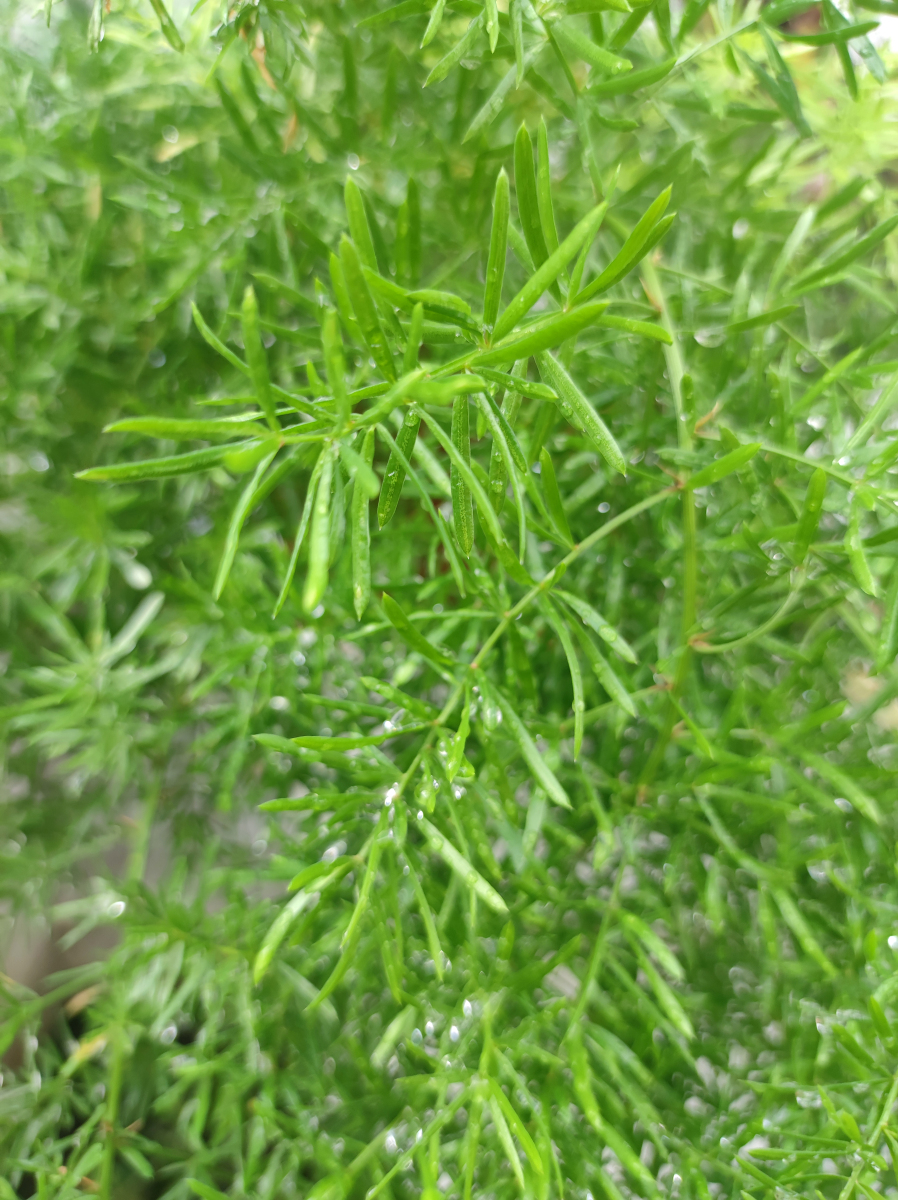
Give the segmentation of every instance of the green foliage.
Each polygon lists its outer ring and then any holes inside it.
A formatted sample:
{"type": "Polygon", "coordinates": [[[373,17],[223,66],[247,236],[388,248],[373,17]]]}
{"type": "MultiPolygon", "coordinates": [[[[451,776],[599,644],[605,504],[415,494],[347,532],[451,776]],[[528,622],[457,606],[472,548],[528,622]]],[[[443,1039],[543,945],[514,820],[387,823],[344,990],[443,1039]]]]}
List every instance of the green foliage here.
{"type": "Polygon", "coordinates": [[[782,0],[766,6],[467,0],[176,5],[134,0],[29,13],[3,7],[0,324],[3,421],[2,898],[5,941],[19,945],[47,922],[64,957],[27,980],[0,975],[0,1196],[290,1197],[473,1196],[871,1198],[898,1187],[898,971],[894,962],[898,604],[898,468],[891,80],[861,13],[782,0]]]}

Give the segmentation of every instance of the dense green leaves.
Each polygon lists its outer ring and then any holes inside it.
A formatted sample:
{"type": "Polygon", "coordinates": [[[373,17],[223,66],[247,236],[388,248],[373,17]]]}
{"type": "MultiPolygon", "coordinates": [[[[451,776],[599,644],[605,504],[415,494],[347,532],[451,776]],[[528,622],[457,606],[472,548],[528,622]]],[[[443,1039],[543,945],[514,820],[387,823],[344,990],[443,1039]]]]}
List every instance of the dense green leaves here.
{"type": "Polygon", "coordinates": [[[5,1197],[363,1197],[763,1197],[875,1200],[895,1186],[895,764],[898,626],[891,54],[856,12],[789,1],[766,6],[457,0],[122,3],[3,10],[0,295],[0,540],[3,550],[0,856],[4,957],[0,988],[0,1192],[5,1197]]]}

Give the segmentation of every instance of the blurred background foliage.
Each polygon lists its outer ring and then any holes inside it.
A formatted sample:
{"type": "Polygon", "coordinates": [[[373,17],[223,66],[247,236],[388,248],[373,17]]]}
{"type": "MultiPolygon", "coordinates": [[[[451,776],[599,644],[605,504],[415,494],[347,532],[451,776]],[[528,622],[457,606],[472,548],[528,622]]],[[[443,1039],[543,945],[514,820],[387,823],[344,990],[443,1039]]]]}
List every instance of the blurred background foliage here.
{"type": "MultiPolygon", "coordinates": [[[[355,3],[46,4],[3,4],[0,46],[0,537],[3,543],[0,876],[5,973],[0,978],[0,1196],[244,1197],[384,1195],[802,1196],[833,1200],[893,1192],[897,1129],[895,736],[898,720],[894,362],[896,242],[888,236],[898,167],[892,54],[855,30],[891,0],[855,12],[833,6],[567,3],[505,7],[468,0],[376,7],[355,3]],[[613,476],[576,428],[539,425],[545,402],[521,407],[521,444],[549,447],[563,510],[550,539],[530,531],[526,565],[537,578],[607,518],[746,442],[763,446],[739,471],[642,512],[575,565],[562,583],[622,632],[638,661],[613,658],[620,692],[586,672],[584,752],[574,762],[571,676],[551,609],[527,613],[489,662],[572,801],[570,812],[550,805],[495,704],[474,698],[466,766],[454,782],[435,753],[417,787],[406,840],[368,849],[387,786],[413,760],[413,737],[364,755],[264,748],[250,737],[362,733],[444,702],[446,684],[383,616],[384,587],[436,642],[468,661],[518,593],[478,536],[460,594],[433,523],[408,482],[396,518],[371,544],[374,599],[360,624],[353,613],[351,568],[338,533],[323,611],[304,615],[297,586],[272,620],[307,482],[307,468],[275,487],[246,522],[226,589],[213,600],[213,583],[242,478],[220,464],[204,474],[114,486],[74,478],[84,467],[174,452],[174,443],[102,433],[107,422],[134,417],[209,417],[198,401],[239,396],[246,385],[195,329],[192,302],[216,335],[241,349],[240,297],[254,281],[272,379],[288,393],[316,397],[324,371],[315,312],[341,232],[346,172],[361,185],[381,270],[404,285],[451,289],[477,307],[486,263],[493,189],[522,121],[534,132],[547,121],[554,209],[562,235],[600,198],[611,206],[589,262],[600,270],[665,186],[677,217],[659,250],[612,292],[623,316],[670,323],[674,346],[606,333],[580,339],[571,369],[619,441],[631,470],[613,476]],[[413,828],[418,803],[476,869],[477,888],[413,828]],[[640,89],[614,91],[598,49],[659,76],[640,89]],[[339,865],[318,903],[286,886],[318,863],[339,865]],[[819,528],[805,517],[816,466],[828,477],[819,528]],[[351,913],[362,914],[350,962],[339,951],[351,913]],[[318,993],[341,960],[349,972],[325,999],[318,993]]],[[[435,505],[446,504],[448,460],[432,442],[432,462],[417,461],[435,505]]],[[[529,274],[523,249],[507,268],[514,292],[529,274]]],[[[473,456],[489,470],[490,440],[479,430],[473,456]]]]}

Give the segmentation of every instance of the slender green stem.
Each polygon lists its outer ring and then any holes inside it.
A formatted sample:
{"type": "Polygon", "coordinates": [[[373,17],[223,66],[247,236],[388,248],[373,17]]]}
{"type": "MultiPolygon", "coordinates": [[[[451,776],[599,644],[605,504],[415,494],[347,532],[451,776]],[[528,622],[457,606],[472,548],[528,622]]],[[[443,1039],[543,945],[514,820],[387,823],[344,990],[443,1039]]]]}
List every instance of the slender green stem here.
{"type": "MultiPolygon", "coordinates": [[[[697,518],[693,489],[686,487],[683,491],[683,600],[676,674],[672,685],[672,697],[679,695],[685,685],[691,661],[690,636],[696,621],[698,578],[697,518]]],[[[671,336],[671,344],[663,348],[675,411],[678,447],[684,451],[692,450],[693,434],[683,402],[682,382],[685,372],[677,335],[673,325],[664,289],[654,265],[648,260],[643,263],[641,272],[645,290],[650,300],[659,310],[662,325],[671,336]]],[[[640,787],[646,787],[653,780],[670,740],[679,715],[677,705],[672,702],[668,706],[666,719],[640,777],[640,787]]]]}
{"type": "MultiPolygon", "coordinates": [[[[846,471],[841,470],[836,466],[823,461],[814,461],[799,452],[761,440],[760,447],[763,452],[775,455],[806,466],[810,471],[819,467],[831,477],[839,481],[849,488],[854,489],[859,486],[859,481],[846,471]]],[[[898,501],[866,481],[860,481],[860,485],[866,487],[876,503],[882,505],[892,516],[898,509],[898,501]]]]}
{"type": "Polygon", "coordinates": [[[702,43],[678,60],[669,74],[659,84],[656,91],[650,98],[654,100],[660,90],[666,85],[669,80],[679,74],[686,65],[702,55],[754,27],[757,23],[757,17],[751,17],[723,32],[716,37],[702,43]]]}
{"type": "Polygon", "coordinates": [[[388,1127],[377,1134],[350,1163],[346,1169],[347,1176],[353,1177],[358,1174],[377,1153],[381,1147],[389,1131],[388,1127]]]}
{"type": "Polygon", "coordinates": [[[703,654],[715,654],[741,647],[763,636],[778,624],[792,609],[800,596],[807,573],[803,570],[797,570],[797,580],[781,605],[768,619],[755,629],[744,635],[729,642],[717,644],[706,644],[695,638],[692,643],[692,648],[703,654]]]}
{"type": "Polygon", "coordinates": [[[123,1032],[117,1027],[110,1032],[112,1059],[108,1087],[108,1096],[104,1113],[105,1141],[99,1189],[99,1200],[110,1200],[111,1195],[116,1153],[116,1130],[124,1064],[123,1032]]]}
{"type": "Polygon", "coordinates": [[[698,577],[697,526],[693,489],[688,488],[683,491],[683,602],[681,626],[681,650],[679,667],[677,675],[677,690],[681,689],[688,666],[690,644],[689,638],[696,621],[698,577]]]}

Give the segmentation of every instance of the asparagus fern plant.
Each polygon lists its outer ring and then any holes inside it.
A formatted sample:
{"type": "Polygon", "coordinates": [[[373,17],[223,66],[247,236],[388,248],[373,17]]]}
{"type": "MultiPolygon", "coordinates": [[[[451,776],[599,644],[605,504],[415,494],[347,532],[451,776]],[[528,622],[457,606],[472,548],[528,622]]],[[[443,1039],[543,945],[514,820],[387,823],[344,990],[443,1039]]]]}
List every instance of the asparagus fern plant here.
{"type": "Polygon", "coordinates": [[[874,1199],[896,1188],[895,800],[898,615],[893,198],[890,61],[868,41],[874,23],[833,5],[498,4],[272,4],[170,8],[154,3],[49,11],[49,29],[4,11],[3,338],[4,739],[3,894],[8,952],[1,1011],[1,1195],[230,1197],[719,1196],[874,1199]],[[46,928],[58,962],[29,969],[20,950],[46,928]]]}

